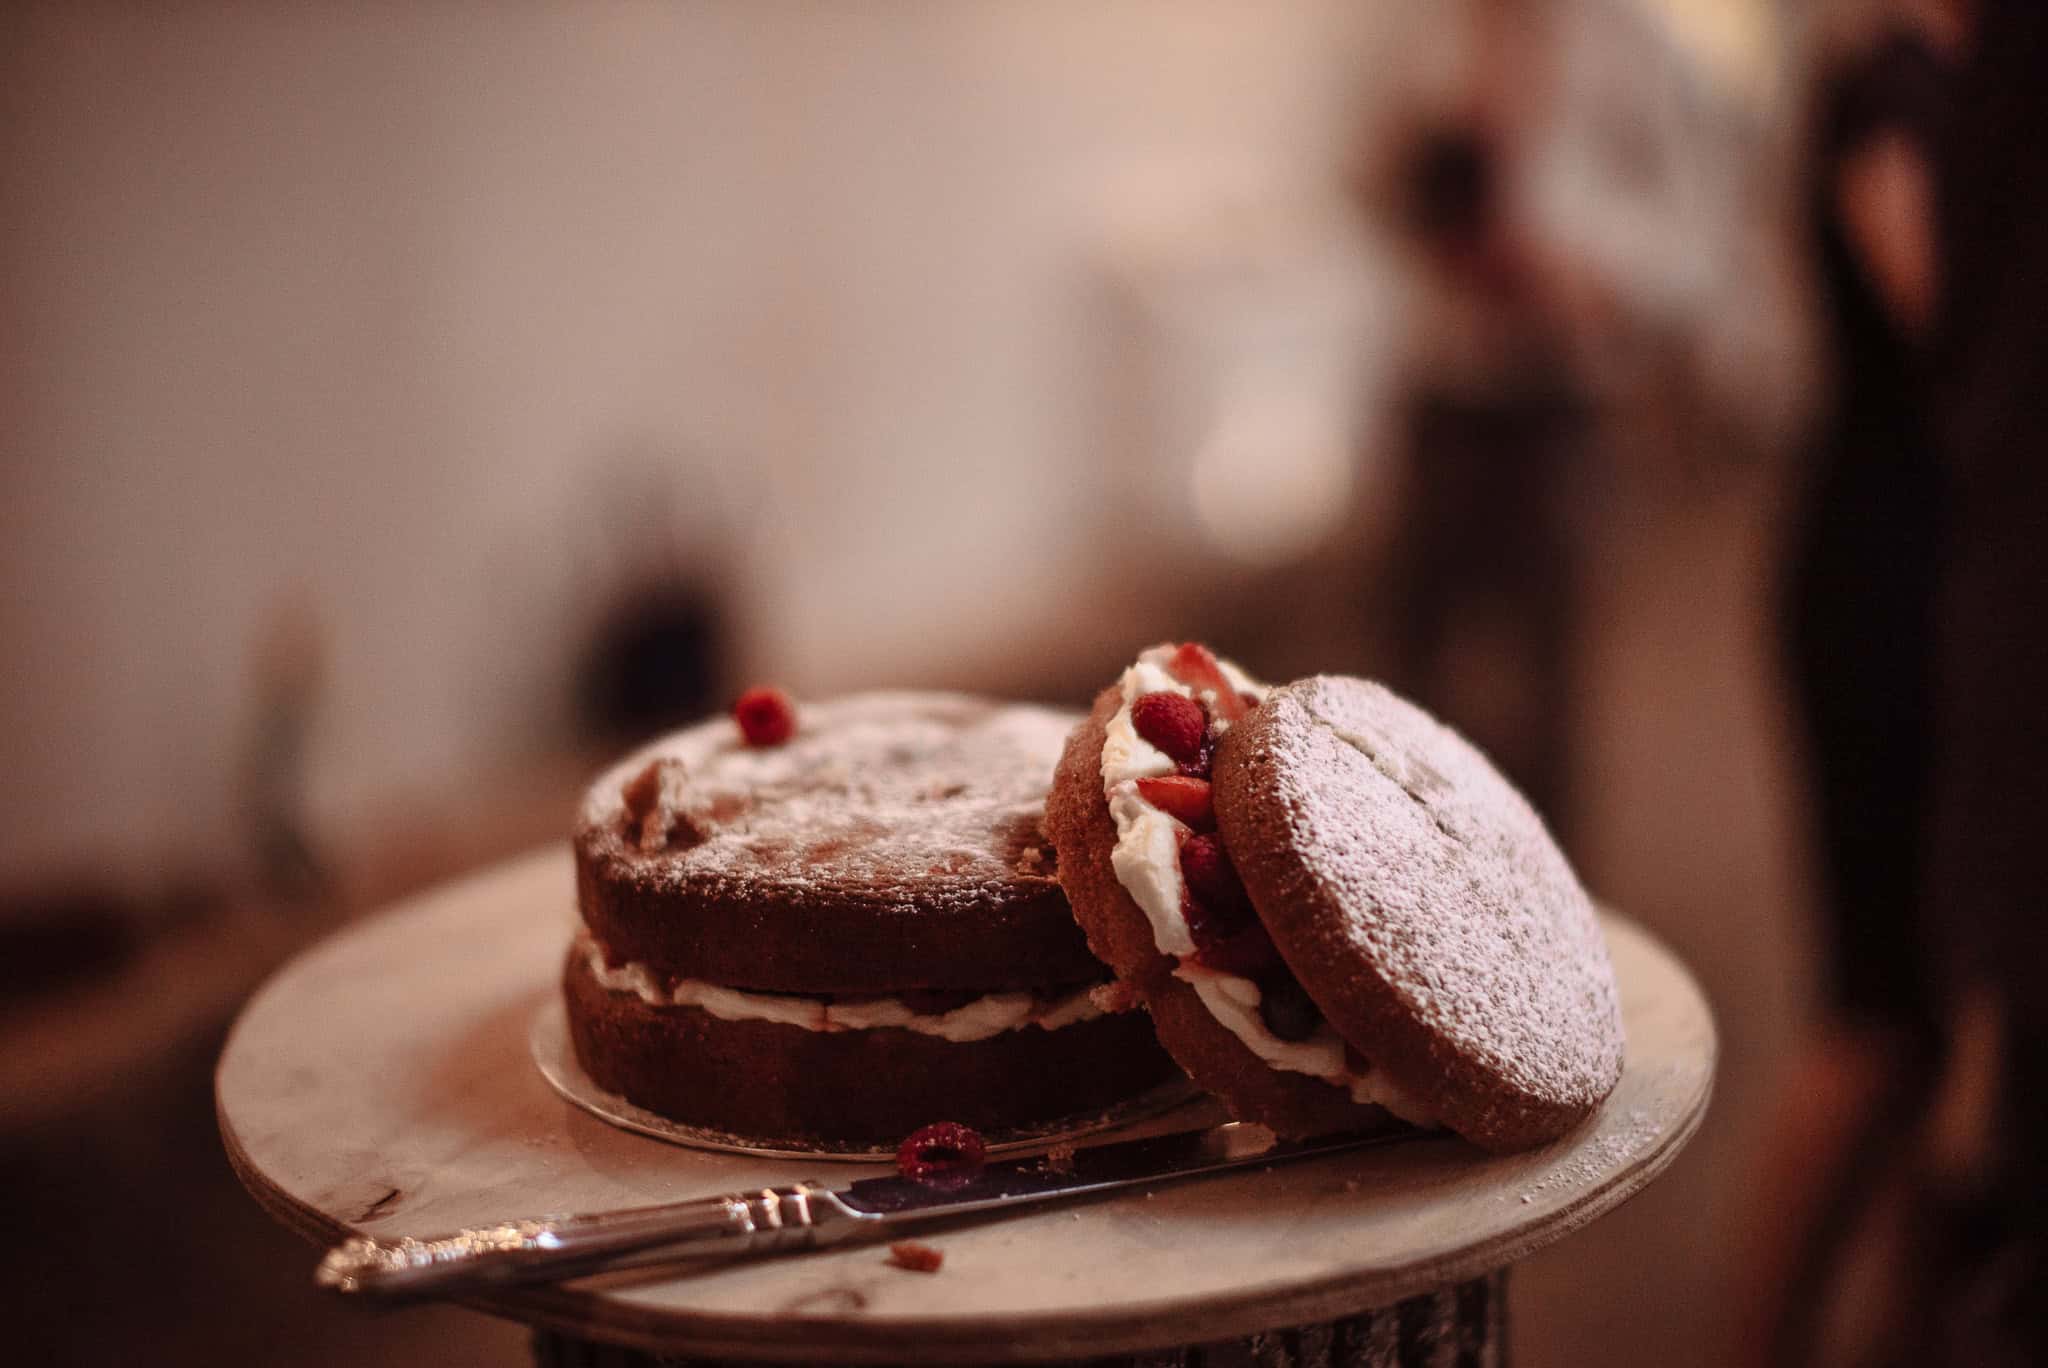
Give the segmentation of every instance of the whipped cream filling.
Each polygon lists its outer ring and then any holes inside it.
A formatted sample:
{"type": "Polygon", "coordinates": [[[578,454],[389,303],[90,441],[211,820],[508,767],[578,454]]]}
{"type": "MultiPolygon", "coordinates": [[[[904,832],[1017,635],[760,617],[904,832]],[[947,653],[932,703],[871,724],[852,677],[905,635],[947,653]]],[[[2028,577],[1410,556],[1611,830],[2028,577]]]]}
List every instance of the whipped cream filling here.
{"type": "Polygon", "coordinates": [[[895,1028],[961,1043],[981,1040],[1029,1026],[1055,1031],[1105,1014],[1091,996],[1095,985],[1080,987],[1055,1000],[1043,1001],[1028,992],[989,993],[944,1013],[920,1013],[893,997],[841,1003],[790,995],[747,992],[700,980],[684,979],[668,983],[642,963],[607,964],[600,944],[586,934],[577,943],[594,978],[608,991],[634,994],[655,1007],[693,1007],[725,1021],[768,1021],[820,1032],[895,1028]]]}
{"type": "MultiPolygon", "coordinates": [[[[1200,699],[1196,690],[1172,677],[1165,666],[1176,648],[1164,644],[1145,651],[1120,679],[1121,706],[1108,723],[1102,755],[1103,789],[1119,835],[1111,859],[1117,878],[1149,920],[1157,949],[1179,961],[1174,975],[1191,986],[1212,1016],[1271,1068],[1313,1076],[1345,1091],[1355,1102],[1379,1105],[1418,1127],[1436,1124],[1428,1108],[1376,1069],[1354,1070],[1343,1040],[1325,1020],[1305,1041],[1284,1041],[1266,1026],[1260,1007],[1264,994],[1255,980],[1208,967],[1191,958],[1197,947],[1182,910],[1183,883],[1178,852],[1187,829],[1176,819],[1143,798],[1137,781],[1177,773],[1176,762],[1137,733],[1131,714],[1136,700],[1148,693],[1169,692],[1200,699]]],[[[1218,659],[1219,669],[1234,689],[1262,699],[1268,690],[1229,662],[1218,659]]],[[[1211,735],[1221,735],[1230,724],[1218,717],[1211,722],[1211,735]]]]}

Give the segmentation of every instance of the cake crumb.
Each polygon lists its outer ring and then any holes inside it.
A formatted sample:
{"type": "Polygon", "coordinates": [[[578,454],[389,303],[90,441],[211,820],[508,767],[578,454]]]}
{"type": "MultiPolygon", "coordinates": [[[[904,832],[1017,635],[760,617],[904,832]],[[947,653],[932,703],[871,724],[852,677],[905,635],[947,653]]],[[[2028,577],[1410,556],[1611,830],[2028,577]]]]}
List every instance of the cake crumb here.
{"type": "Polygon", "coordinates": [[[1050,1147],[1045,1156],[1045,1164],[1052,1172],[1064,1175],[1073,1173],[1075,1168],[1076,1147],[1072,1144],[1063,1142],[1050,1147]]]}
{"type": "Polygon", "coordinates": [[[899,1268],[920,1273],[935,1273],[941,1268],[944,1257],[943,1251],[917,1241],[899,1241],[891,1244],[887,1262],[899,1268]]]}
{"type": "Polygon", "coordinates": [[[1091,1003],[1106,1014],[1119,1014],[1135,1009],[1141,1000],[1135,989],[1123,980],[1115,979],[1097,986],[1089,991],[1091,1003]]]}

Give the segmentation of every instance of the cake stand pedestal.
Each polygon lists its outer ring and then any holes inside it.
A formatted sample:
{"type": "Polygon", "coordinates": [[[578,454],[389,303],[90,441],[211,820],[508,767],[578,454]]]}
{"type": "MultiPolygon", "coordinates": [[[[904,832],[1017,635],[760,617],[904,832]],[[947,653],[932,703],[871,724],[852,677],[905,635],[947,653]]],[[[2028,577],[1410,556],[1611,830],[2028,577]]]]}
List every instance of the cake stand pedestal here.
{"type": "MultiPolygon", "coordinates": [[[[1503,1269],[1625,1201],[1667,1167],[1703,1119],[1717,1044],[1700,990],[1667,950],[1625,919],[1606,922],[1622,993],[1629,1048],[1623,1080],[1597,1114],[1565,1140],[1527,1153],[1491,1157],[1450,1136],[1435,1136],[1054,1208],[927,1237],[946,1259],[933,1275],[895,1269],[873,1245],[691,1270],[646,1270],[478,1296],[469,1305],[533,1325],[538,1363],[592,1368],[659,1363],[1257,1365],[1497,1364],[1504,1361],[1503,1269]]],[[[575,919],[571,859],[558,847],[497,867],[363,922],[291,961],[249,1002],[225,1046],[216,1081],[220,1125],[230,1160],[252,1194],[278,1219],[324,1245],[355,1233],[428,1235],[524,1215],[645,1205],[814,1178],[853,1180],[875,1167],[682,1149],[610,1126],[561,1100],[528,1056],[528,1024],[550,996],[575,919]]],[[[1182,1128],[1211,1118],[1199,1101],[1130,1131],[1182,1128]]]]}

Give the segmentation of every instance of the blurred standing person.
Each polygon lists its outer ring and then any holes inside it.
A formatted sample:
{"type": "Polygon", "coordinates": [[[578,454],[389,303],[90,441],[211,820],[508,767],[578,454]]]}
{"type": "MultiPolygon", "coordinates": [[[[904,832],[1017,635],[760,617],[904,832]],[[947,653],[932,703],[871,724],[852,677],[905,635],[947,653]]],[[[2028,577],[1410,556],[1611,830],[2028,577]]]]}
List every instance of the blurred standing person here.
{"type": "Polygon", "coordinates": [[[1543,121],[1556,17],[1548,6],[1517,0],[1480,0],[1438,13],[1436,22],[1455,32],[1464,76],[1445,107],[1408,128],[1392,158],[1391,205],[1399,232],[1430,284],[1431,346],[1403,406],[1399,483],[1405,500],[1384,573],[1393,610],[1389,654],[1379,667],[1396,686],[1422,699],[1486,750],[1560,829],[1566,822],[1578,559],[1570,516],[1575,478],[1593,434],[1592,414],[1551,309],[1549,263],[1527,229],[1519,179],[1529,158],[1528,131],[1543,121]]]}
{"type": "Polygon", "coordinates": [[[1932,1363],[2004,1368],[2048,1361],[2048,1187],[2039,1170],[2048,1142],[2048,925],[2038,861],[2048,813],[2048,458],[2048,168],[2048,11],[2035,0],[1979,0],[1939,197],[1944,297],[1935,344],[1936,432],[1949,466],[1948,532],[1939,589],[1933,832],[1926,889],[1944,930],[1937,962],[1950,1027],[1920,1215],[1931,1304],[1920,1329],[1932,1363]]]}
{"type": "Polygon", "coordinates": [[[2038,632],[2048,610],[2048,419],[2037,398],[2048,381],[2048,286],[2036,264],[2047,247],[2048,15],[2028,1],[1910,5],[1886,37],[1824,87],[1813,201],[1819,263],[1844,374],[1807,510],[1792,609],[1792,655],[1814,744],[1823,854],[1836,931],[1838,1031],[1800,1071],[1782,1144],[1778,1187],[1805,1200],[1786,1216],[1797,1237],[1790,1275],[1761,1285],[1777,1305],[1768,1356],[1777,1362],[2010,1366],[2048,1362],[2048,1314],[2038,1294],[2048,1276],[2048,1200],[2033,1164],[2048,1145],[2039,1101],[2048,1033],[2039,976],[2048,958],[2032,857],[2048,819],[2048,730],[2041,717],[2048,665],[2038,632]]]}
{"type": "Polygon", "coordinates": [[[1911,1177],[1901,1159],[1926,1111],[1939,1057],[1940,1011],[1929,959],[1936,935],[1926,910],[1935,736],[1936,603],[1945,485],[1930,406],[1928,341],[1941,290],[1936,242],[1936,164],[1943,146],[1957,31],[1927,6],[1888,6],[1855,41],[1823,55],[1810,117],[1805,221],[1834,379],[1795,518],[1784,604],[1785,645],[1795,712],[1806,734],[1825,952],[1826,1017],[1820,1035],[1793,1066],[1763,1184],[1783,1220],[1770,1233],[1780,1244],[1745,1262],[1756,1292],[1755,1357],[1774,1364],[1915,1362],[1899,1333],[1919,1292],[1911,1261],[1911,1177]]]}
{"type": "Polygon", "coordinates": [[[1926,1040],[1931,1016],[1920,909],[1930,766],[1933,604],[1941,481],[1927,410],[1924,345],[1935,302],[1934,169],[1948,86],[1944,58],[1924,27],[1896,21],[1822,77],[1813,126],[1806,218],[1835,372],[1832,403],[1820,428],[1795,535],[1786,619],[1796,703],[1809,740],[1836,1009],[1853,1024],[1902,1033],[1907,1049],[1926,1040]]]}

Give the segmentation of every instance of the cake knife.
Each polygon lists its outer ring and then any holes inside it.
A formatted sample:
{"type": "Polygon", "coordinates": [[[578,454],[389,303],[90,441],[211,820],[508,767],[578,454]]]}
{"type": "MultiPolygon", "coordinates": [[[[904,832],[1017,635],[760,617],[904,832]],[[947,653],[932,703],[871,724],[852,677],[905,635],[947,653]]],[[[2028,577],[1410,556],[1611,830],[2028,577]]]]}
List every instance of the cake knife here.
{"type": "Polygon", "coordinates": [[[996,1215],[1065,1199],[1343,1151],[1416,1134],[1410,1131],[1342,1135],[1306,1142],[1279,1142],[1261,1125],[1230,1124],[1078,1149],[1069,1160],[1037,1156],[991,1163],[979,1169],[912,1179],[892,1175],[862,1179],[836,1190],[811,1182],[655,1206],[589,1214],[538,1217],[426,1238],[355,1236],[329,1250],[316,1270],[315,1283],[340,1294],[381,1299],[428,1296],[455,1297],[509,1284],[549,1281],[696,1257],[721,1258],[874,1241],[949,1220],[996,1215]]]}

